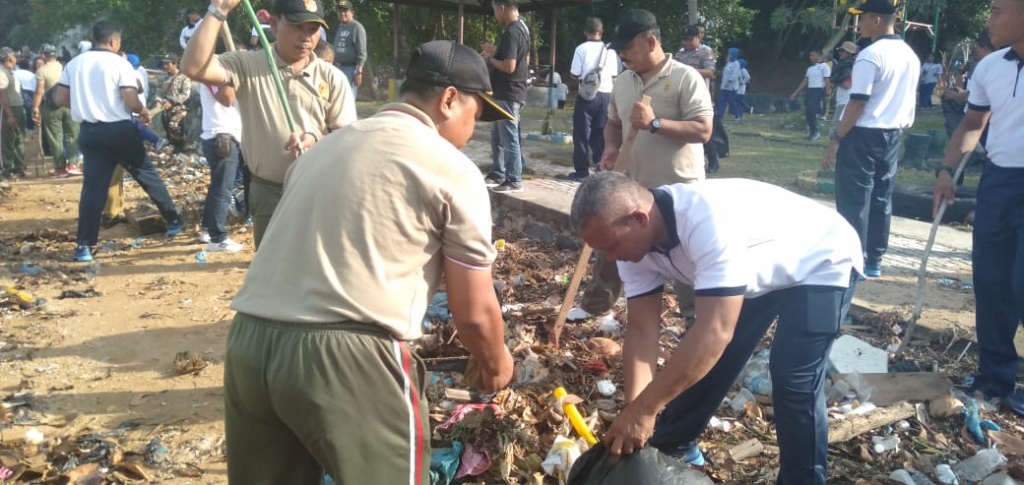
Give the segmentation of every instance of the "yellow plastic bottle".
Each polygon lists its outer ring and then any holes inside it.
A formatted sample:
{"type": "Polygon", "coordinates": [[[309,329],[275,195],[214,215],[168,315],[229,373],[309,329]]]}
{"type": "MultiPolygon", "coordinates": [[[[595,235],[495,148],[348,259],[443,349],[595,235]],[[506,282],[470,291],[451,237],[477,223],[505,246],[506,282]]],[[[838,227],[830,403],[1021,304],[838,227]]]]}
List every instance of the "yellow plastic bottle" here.
{"type": "MultiPolygon", "coordinates": [[[[584,421],[582,416],[574,404],[563,401],[562,407],[565,415],[569,420],[576,432],[581,437],[591,446],[595,445],[598,441],[584,421]]],[[[554,397],[559,400],[564,399],[567,395],[566,389],[559,387],[554,390],[554,397]]]]}

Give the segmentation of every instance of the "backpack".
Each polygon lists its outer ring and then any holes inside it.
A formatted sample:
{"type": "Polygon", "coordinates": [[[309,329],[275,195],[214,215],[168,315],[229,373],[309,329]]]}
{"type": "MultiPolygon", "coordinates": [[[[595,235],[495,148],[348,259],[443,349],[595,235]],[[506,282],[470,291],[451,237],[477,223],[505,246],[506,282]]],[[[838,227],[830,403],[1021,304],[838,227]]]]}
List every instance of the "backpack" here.
{"type": "Polygon", "coordinates": [[[601,75],[606,59],[606,45],[602,44],[599,64],[596,68],[585,74],[581,80],[579,87],[578,96],[586,100],[592,100],[596,98],[601,82],[601,75]]]}

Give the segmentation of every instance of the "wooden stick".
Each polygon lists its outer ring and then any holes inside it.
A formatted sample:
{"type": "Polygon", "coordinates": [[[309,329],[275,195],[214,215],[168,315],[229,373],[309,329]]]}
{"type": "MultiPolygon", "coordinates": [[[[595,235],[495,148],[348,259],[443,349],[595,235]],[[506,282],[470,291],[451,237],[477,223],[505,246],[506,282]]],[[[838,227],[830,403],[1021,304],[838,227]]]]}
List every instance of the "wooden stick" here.
{"type": "Polygon", "coordinates": [[[551,332],[551,340],[555,347],[559,347],[559,339],[569,311],[583,277],[593,250],[589,245],[585,243],[575,267],[573,275],[551,332]]]}
{"type": "Polygon", "coordinates": [[[877,409],[865,415],[855,416],[842,420],[833,421],[829,426],[828,444],[846,442],[856,436],[916,415],[914,405],[907,402],[901,402],[891,406],[877,409]]]}
{"type": "MultiPolygon", "coordinates": [[[[638,134],[639,128],[632,124],[620,147],[619,158],[616,162],[615,171],[628,172],[633,165],[632,150],[636,138],[638,134]],[[628,163],[621,163],[624,156],[627,157],[628,163]]],[[[642,95],[640,102],[644,105],[649,106],[651,102],[651,97],[647,95],[642,95]]]]}
{"type": "MultiPolygon", "coordinates": [[[[893,360],[898,360],[910,341],[914,330],[921,314],[927,286],[927,264],[937,233],[938,229],[948,205],[953,201],[943,201],[938,210],[934,219],[918,272],[918,292],[916,304],[902,340],[894,353],[893,360]]],[[[954,185],[965,169],[972,152],[967,152],[962,158],[952,177],[954,185]]]]}
{"type": "Polygon", "coordinates": [[[222,22],[221,35],[226,47],[227,51],[231,52],[236,50],[235,44],[231,32],[230,27],[227,22],[222,22]]]}

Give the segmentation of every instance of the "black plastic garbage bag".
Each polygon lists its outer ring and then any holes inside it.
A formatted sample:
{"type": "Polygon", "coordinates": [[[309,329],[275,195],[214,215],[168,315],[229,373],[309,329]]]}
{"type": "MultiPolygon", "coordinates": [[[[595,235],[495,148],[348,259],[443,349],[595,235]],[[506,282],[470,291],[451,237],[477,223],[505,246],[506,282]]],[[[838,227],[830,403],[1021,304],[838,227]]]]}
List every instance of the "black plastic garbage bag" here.
{"type": "Polygon", "coordinates": [[[689,467],[677,459],[664,454],[651,447],[646,447],[631,455],[613,456],[602,443],[598,443],[578,458],[569,473],[567,485],[713,485],[712,480],[704,474],[689,467]]]}

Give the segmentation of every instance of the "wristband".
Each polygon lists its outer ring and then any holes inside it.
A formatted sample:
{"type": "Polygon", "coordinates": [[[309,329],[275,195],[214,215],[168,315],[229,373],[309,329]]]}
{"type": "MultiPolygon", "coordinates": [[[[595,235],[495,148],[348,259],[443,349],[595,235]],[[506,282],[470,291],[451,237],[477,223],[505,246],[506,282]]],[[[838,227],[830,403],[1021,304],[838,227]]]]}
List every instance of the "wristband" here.
{"type": "Polygon", "coordinates": [[[942,165],[937,169],[935,173],[935,174],[937,178],[941,172],[945,172],[948,173],[951,178],[953,178],[955,174],[955,173],[954,169],[948,166],[942,165]]]}
{"type": "Polygon", "coordinates": [[[208,8],[207,12],[215,18],[221,21],[226,21],[227,15],[211,4],[210,4],[208,8]]]}
{"type": "Polygon", "coordinates": [[[314,138],[314,143],[320,142],[319,141],[319,139],[317,135],[312,132],[307,132],[304,134],[307,134],[314,138]]]}

